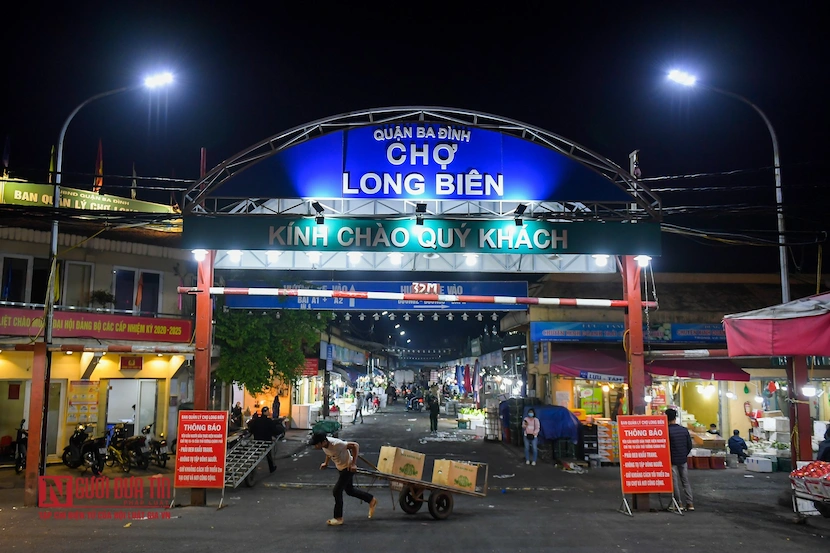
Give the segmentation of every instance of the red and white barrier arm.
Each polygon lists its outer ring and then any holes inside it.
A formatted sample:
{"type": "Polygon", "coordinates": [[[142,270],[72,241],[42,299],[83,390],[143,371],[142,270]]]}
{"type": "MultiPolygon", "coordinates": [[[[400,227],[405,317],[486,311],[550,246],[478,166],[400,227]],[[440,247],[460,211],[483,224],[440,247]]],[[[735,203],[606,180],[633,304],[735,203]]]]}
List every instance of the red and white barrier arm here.
{"type": "MultiPolygon", "coordinates": [[[[286,296],[361,299],[388,300],[397,301],[424,301],[458,303],[509,304],[542,305],[576,307],[613,308],[624,308],[628,306],[627,300],[564,298],[489,296],[432,294],[401,293],[387,292],[368,292],[309,289],[210,287],[208,292],[213,295],[286,296]]],[[[201,291],[195,287],[177,287],[178,293],[193,294],[201,291]]],[[[657,302],[643,301],[642,307],[658,308],[657,302]]]]}

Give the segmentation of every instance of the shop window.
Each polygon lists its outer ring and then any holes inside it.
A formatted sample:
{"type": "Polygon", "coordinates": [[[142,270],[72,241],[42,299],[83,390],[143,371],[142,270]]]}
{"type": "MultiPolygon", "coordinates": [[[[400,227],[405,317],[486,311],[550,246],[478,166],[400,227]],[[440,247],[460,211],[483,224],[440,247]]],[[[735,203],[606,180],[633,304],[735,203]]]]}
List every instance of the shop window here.
{"type": "Polygon", "coordinates": [[[33,258],[25,257],[20,257],[2,256],[2,284],[0,288],[0,300],[10,302],[14,302],[25,303],[29,301],[29,294],[30,288],[29,279],[30,265],[33,258]]]}
{"type": "Polygon", "coordinates": [[[60,302],[62,305],[78,307],[89,307],[92,288],[92,279],[93,265],[88,263],[70,262],[66,262],[63,274],[60,274],[63,288],[62,294],[60,302]]]}
{"type": "Polygon", "coordinates": [[[127,268],[114,268],[115,309],[125,311],[132,311],[137,314],[146,313],[158,314],[161,301],[161,291],[162,277],[161,273],[127,268]]]}
{"type": "MultiPolygon", "coordinates": [[[[46,295],[48,287],[50,274],[50,262],[48,258],[34,258],[32,266],[32,277],[30,302],[40,304],[44,304],[46,300],[46,295]]],[[[59,285],[59,281],[55,284],[59,285]]]]}

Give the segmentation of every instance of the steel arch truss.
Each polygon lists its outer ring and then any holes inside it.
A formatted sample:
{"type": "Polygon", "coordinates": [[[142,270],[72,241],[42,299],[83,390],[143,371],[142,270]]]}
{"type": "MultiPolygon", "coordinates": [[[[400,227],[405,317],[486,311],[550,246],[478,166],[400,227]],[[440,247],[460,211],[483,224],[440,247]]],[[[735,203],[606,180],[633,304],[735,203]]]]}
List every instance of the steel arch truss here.
{"type": "MultiPolygon", "coordinates": [[[[225,160],[185,192],[183,209],[185,213],[223,214],[227,215],[258,213],[311,215],[310,201],[322,198],[300,198],[291,200],[268,198],[241,198],[219,193],[219,189],[237,174],[254,164],[292,146],[335,131],[370,126],[409,122],[447,123],[497,131],[543,145],[597,172],[630,197],[630,202],[537,202],[523,217],[550,220],[591,220],[614,221],[661,220],[661,203],[659,198],[628,172],[613,162],[567,139],[533,126],[513,120],[479,112],[438,107],[393,107],[352,112],[311,122],[273,136],[225,160]]],[[[323,204],[332,214],[389,216],[414,215],[415,202],[408,200],[351,200],[335,199],[323,204]]],[[[422,202],[431,206],[429,215],[495,218],[511,215],[518,202],[505,202],[434,201],[422,202]]]]}

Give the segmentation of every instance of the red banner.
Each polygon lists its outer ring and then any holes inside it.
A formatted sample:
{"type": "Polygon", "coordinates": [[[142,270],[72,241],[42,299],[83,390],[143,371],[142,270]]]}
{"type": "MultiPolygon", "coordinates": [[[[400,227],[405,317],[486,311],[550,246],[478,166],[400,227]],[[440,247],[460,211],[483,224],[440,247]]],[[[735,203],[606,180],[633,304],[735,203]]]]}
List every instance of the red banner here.
{"type": "MultiPolygon", "coordinates": [[[[186,343],[190,341],[192,330],[192,321],[181,319],[138,317],[127,315],[118,315],[55,311],[53,321],[53,336],[60,338],[91,338],[107,340],[120,340],[186,343]]],[[[15,308],[0,308],[0,335],[34,337],[43,333],[44,315],[43,310],[35,310],[15,308]]]]}
{"type": "Polygon", "coordinates": [[[305,364],[303,370],[302,376],[306,376],[311,377],[318,375],[319,367],[319,359],[315,358],[305,358],[305,364]]]}
{"type": "Polygon", "coordinates": [[[673,493],[671,462],[667,421],[666,416],[622,415],[617,417],[622,488],[622,494],[673,493]]]}
{"type": "Polygon", "coordinates": [[[174,488],[224,488],[225,459],[227,438],[228,415],[227,411],[179,411],[174,488]]]}

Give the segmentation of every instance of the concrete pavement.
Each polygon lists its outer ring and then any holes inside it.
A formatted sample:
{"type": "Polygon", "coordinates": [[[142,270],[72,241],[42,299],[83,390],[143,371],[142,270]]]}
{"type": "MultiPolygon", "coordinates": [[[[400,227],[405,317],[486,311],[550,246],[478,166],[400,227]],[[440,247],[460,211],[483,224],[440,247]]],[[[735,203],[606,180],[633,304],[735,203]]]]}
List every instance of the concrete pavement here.
{"type": "MultiPolygon", "coordinates": [[[[257,486],[225,491],[225,508],[218,511],[220,492],[208,492],[209,508],[184,507],[165,512],[170,518],[109,519],[93,521],[42,519],[44,509],[22,509],[22,487],[7,487],[14,471],[0,471],[0,526],[18,551],[78,551],[81,545],[89,552],[118,550],[123,551],[156,551],[167,548],[225,551],[241,548],[270,551],[339,549],[345,551],[362,551],[369,547],[393,549],[428,548],[450,551],[698,551],[725,547],[762,550],[809,551],[827,549],[830,520],[812,517],[806,525],[794,525],[791,511],[777,502],[788,486],[786,473],[749,474],[742,469],[691,471],[697,511],[680,516],[665,512],[637,512],[632,518],[616,512],[621,500],[618,467],[605,467],[578,474],[567,473],[549,464],[525,465],[521,448],[476,439],[471,431],[457,431],[454,419],[439,421],[439,434],[429,434],[428,415],[405,412],[402,406],[391,406],[385,412],[365,417],[365,424],[346,424],[339,437],[359,442],[363,456],[375,464],[381,445],[389,444],[426,453],[428,470],[433,459],[442,458],[488,462],[490,469],[489,494],[482,498],[456,494],[453,512],[446,521],[434,521],[424,508],[416,515],[403,515],[387,483],[357,475],[356,482],[380,499],[374,520],[366,519],[367,506],[352,498],[345,498],[345,525],[334,529],[324,526],[334,507],[330,489],[336,479],[335,471],[319,471],[323,453],[303,446],[309,431],[289,431],[288,441],[279,445],[276,473],[268,474],[267,466],[259,468],[257,486]]],[[[188,504],[186,492],[177,495],[177,503],[188,504]]],[[[48,473],[62,471],[66,467],[50,467],[48,473]]],[[[659,508],[659,499],[652,497],[652,505],[659,508]]]]}

